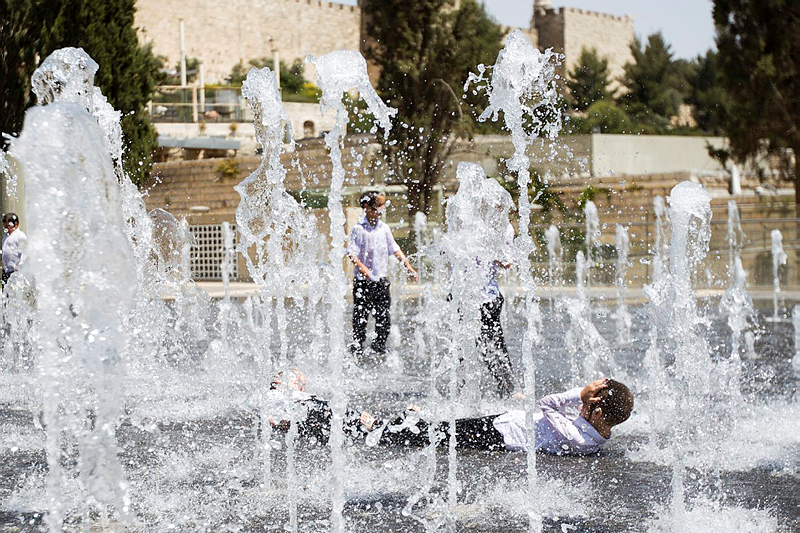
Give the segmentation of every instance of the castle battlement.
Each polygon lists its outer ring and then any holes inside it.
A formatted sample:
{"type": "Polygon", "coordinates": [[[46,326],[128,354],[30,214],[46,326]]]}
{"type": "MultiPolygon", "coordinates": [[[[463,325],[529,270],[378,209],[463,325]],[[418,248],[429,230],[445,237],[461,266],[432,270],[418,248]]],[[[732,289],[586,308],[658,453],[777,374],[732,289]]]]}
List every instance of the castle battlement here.
{"type": "Polygon", "coordinates": [[[336,2],[327,2],[316,0],[283,0],[287,2],[292,2],[298,4],[305,4],[314,7],[333,9],[346,10],[352,12],[356,10],[360,11],[360,7],[353,5],[349,5],[336,2]]]}
{"type": "Polygon", "coordinates": [[[565,12],[569,12],[596,17],[604,19],[609,19],[618,21],[623,22],[632,21],[632,17],[628,15],[621,16],[605,13],[588,10],[579,8],[565,7],[559,7],[559,13],[561,14],[565,12]]]}

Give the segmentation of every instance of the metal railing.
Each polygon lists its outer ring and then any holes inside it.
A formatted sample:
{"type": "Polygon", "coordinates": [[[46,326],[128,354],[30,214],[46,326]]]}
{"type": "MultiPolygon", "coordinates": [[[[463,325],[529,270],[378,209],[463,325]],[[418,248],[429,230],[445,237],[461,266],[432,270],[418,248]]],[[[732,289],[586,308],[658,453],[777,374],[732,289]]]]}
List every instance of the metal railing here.
{"type": "Polygon", "coordinates": [[[158,86],[151,101],[148,105],[148,112],[152,121],[157,122],[178,122],[182,123],[213,122],[241,122],[252,121],[252,115],[242,95],[239,87],[210,88],[194,85],[190,86],[158,86]]]}

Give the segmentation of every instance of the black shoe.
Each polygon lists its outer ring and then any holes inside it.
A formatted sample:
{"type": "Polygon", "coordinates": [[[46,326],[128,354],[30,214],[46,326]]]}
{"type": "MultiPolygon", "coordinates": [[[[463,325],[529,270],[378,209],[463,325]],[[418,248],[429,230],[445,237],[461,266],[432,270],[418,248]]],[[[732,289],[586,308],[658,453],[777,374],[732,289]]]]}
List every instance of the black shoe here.
{"type": "Polygon", "coordinates": [[[357,364],[359,365],[363,364],[364,360],[364,352],[362,347],[357,344],[353,343],[349,345],[349,350],[351,355],[357,364]]]}

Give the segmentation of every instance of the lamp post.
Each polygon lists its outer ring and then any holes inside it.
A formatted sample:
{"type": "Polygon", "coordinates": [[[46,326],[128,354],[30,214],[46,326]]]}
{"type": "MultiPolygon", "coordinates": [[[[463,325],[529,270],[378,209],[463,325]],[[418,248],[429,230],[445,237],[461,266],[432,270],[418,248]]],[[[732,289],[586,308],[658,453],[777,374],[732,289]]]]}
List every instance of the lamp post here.
{"type": "Polygon", "coordinates": [[[184,19],[180,19],[180,75],[181,87],[186,87],[187,85],[186,63],[185,44],[185,26],[184,19]]]}
{"type": "Polygon", "coordinates": [[[280,70],[279,53],[277,49],[274,44],[274,40],[271,36],[269,40],[271,49],[273,66],[273,70],[275,73],[278,89],[280,89],[280,70]]]}

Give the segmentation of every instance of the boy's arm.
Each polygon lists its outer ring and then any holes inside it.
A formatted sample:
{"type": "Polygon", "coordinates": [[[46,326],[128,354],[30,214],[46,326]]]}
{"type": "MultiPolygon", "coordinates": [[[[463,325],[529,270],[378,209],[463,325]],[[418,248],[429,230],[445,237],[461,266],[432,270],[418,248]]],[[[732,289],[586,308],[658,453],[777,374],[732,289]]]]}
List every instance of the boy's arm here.
{"type": "Polygon", "coordinates": [[[371,279],[371,273],[369,269],[360,261],[356,255],[350,254],[349,257],[356,267],[362,274],[367,280],[371,279]]]}
{"type": "Polygon", "coordinates": [[[397,259],[402,262],[406,269],[408,270],[410,278],[414,281],[418,281],[418,275],[416,271],[413,267],[408,259],[402,251],[402,250],[398,249],[394,254],[397,259]]]}
{"type": "Polygon", "coordinates": [[[539,407],[544,415],[553,414],[558,414],[562,416],[566,415],[567,408],[579,409],[581,406],[581,388],[575,388],[562,393],[553,394],[543,397],[538,403],[539,407]]]}
{"type": "Polygon", "coordinates": [[[347,255],[351,261],[366,279],[371,279],[371,271],[359,260],[358,255],[362,246],[362,238],[355,226],[351,232],[349,242],[347,248],[347,255]]]}
{"type": "Polygon", "coordinates": [[[598,392],[604,389],[608,386],[608,378],[601,378],[603,379],[596,380],[586,385],[580,392],[580,398],[582,405],[580,416],[587,420],[590,419],[594,406],[600,399],[597,395],[598,392]]]}
{"type": "Polygon", "coordinates": [[[418,281],[418,276],[416,271],[411,264],[394,239],[394,238],[390,231],[386,231],[387,239],[388,251],[397,258],[406,268],[412,281],[418,281]]]}

